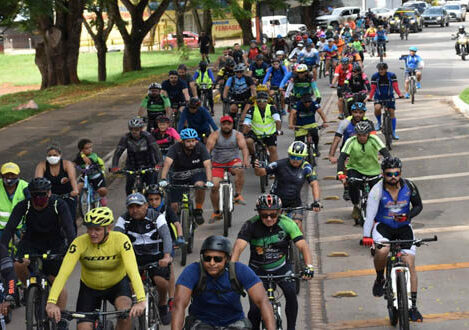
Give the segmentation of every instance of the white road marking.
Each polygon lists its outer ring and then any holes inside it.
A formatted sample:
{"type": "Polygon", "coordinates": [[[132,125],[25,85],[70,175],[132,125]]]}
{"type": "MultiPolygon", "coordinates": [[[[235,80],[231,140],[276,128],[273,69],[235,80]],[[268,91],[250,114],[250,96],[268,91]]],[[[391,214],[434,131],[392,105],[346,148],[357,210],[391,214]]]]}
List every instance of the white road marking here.
{"type": "Polygon", "coordinates": [[[468,134],[464,134],[466,135],[460,135],[444,137],[436,138],[424,139],[418,140],[404,141],[400,141],[393,143],[396,145],[404,145],[420,143],[435,142],[460,139],[468,138],[469,136],[468,134]]]}
{"type": "Polygon", "coordinates": [[[454,123],[450,122],[448,123],[433,124],[429,125],[417,126],[413,127],[397,129],[397,132],[403,132],[416,130],[432,128],[437,128],[445,126],[453,126],[453,128],[460,127],[469,127],[469,124],[455,125],[454,123]]]}

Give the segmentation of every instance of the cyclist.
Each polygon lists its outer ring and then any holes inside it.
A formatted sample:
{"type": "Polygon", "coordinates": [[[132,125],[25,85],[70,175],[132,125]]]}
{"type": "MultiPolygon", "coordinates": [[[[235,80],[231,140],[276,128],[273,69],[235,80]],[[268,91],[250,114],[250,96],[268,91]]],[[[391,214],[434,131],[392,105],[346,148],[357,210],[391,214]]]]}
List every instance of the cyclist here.
{"type": "Polygon", "coordinates": [[[184,64],[180,64],[177,69],[177,71],[179,79],[183,81],[187,84],[188,88],[189,96],[192,97],[197,97],[197,87],[193,78],[191,74],[187,73],[187,66],[184,64]]]}
{"type": "MultiPolygon", "coordinates": [[[[104,165],[104,161],[93,151],[93,144],[91,140],[85,138],[80,140],[77,145],[79,151],[76,157],[73,161],[79,169],[83,170],[87,168],[90,169],[88,173],[89,182],[92,186],[95,191],[99,194],[100,198],[100,206],[107,206],[107,198],[106,198],[108,191],[107,191],[104,173],[105,169],[104,165]]],[[[84,183],[82,175],[79,180],[78,188],[80,192],[83,189],[84,183]]]]}
{"type": "Polygon", "coordinates": [[[467,35],[466,31],[465,33],[465,29],[464,25],[460,25],[458,28],[458,30],[455,36],[456,41],[455,46],[456,54],[459,55],[460,55],[461,51],[460,50],[460,46],[458,40],[459,37],[462,36],[466,37],[467,35]]]}
{"type": "Polygon", "coordinates": [[[323,54],[323,49],[326,44],[327,44],[326,39],[326,35],[323,33],[319,35],[319,40],[316,44],[316,47],[319,52],[322,58],[323,54]]]}
{"type": "Polygon", "coordinates": [[[340,38],[344,40],[346,44],[347,43],[350,43],[352,39],[352,32],[350,28],[348,22],[347,24],[346,22],[344,27],[340,32],[340,38]]]}
{"type": "MultiPolygon", "coordinates": [[[[293,242],[303,255],[306,266],[303,275],[303,279],[311,279],[314,275],[312,260],[308,245],[300,230],[293,220],[281,214],[282,202],[278,196],[270,194],[263,194],[257,199],[256,207],[258,214],[245,222],[239,233],[233,249],[232,261],[238,261],[242,253],[246,247],[250,246],[250,254],[249,265],[257,275],[284,275],[291,270],[291,265],[287,258],[290,240],[293,242]]],[[[295,283],[291,281],[279,281],[278,283],[284,294],[286,302],[287,329],[291,330],[295,328],[296,321],[298,310],[298,303],[295,288],[295,283]]],[[[258,307],[250,301],[250,310],[247,316],[253,325],[253,329],[258,329],[261,321],[261,317],[258,307]]]]}
{"type": "MultiPolygon", "coordinates": [[[[366,41],[366,45],[370,45],[372,42],[376,48],[376,43],[374,39],[376,35],[377,31],[375,27],[371,24],[369,28],[366,31],[364,36],[366,41]]],[[[370,56],[374,56],[373,55],[370,50],[370,56]]]]}
{"type": "Polygon", "coordinates": [[[229,59],[233,60],[232,53],[232,47],[227,47],[227,48],[223,50],[223,54],[219,56],[216,62],[217,64],[214,66],[217,67],[219,71],[220,70],[225,66],[227,60],[229,59]]]}
{"type": "MultiPolygon", "coordinates": [[[[233,118],[227,115],[220,118],[221,128],[210,135],[207,142],[207,150],[211,153],[212,159],[212,171],[214,187],[211,192],[211,200],[214,211],[209,222],[212,223],[216,220],[220,220],[222,215],[219,209],[219,182],[223,180],[224,172],[224,168],[215,168],[218,166],[240,166],[249,167],[249,153],[244,135],[233,128],[233,118]],[[242,162],[239,156],[240,149],[244,160],[242,162]]],[[[234,203],[246,205],[242,195],[242,191],[244,183],[244,170],[232,168],[230,171],[235,177],[234,187],[235,192],[234,197],[234,203]]]]}
{"type": "MultiPolygon", "coordinates": [[[[418,189],[412,181],[402,178],[402,164],[399,158],[384,158],[381,165],[383,177],[371,190],[369,194],[362,242],[366,246],[371,246],[373,241],[406,240],[414,240],[414,234],[410,221],[421,212],[423,207],[418,189]]],[[[415,255],[416,249],[415,245],[404,243],[401,245],[403,254],[402,259],[409,265],[410,275],[411,297],[412,305],[409,310],[409,316],[412,321],[422,322],[423,318],[416,305],[417,297],[417,275],[415,267],[415,255]]],[[[373,295],[379,297],[384,295],[384,271],[389,250],[388,245],[375,250],[374,263],[377,276],[373,286],[373,295]]]]}
{"type": "Polygon", "coordinates": [[[232,54],[234,61],[233,65],[242,63],[247,64],[246,57],[244,50],[242,50],[240,45],[239,43],[235,43],[233,47],[233,50],[232,54]]]}
{"type": "Polygon", "coordinates": [[[120,216],[117,220],[114,230],[126,234],[132,243],[138,266],[142,267],[147,264],[158,261],[158,267],[151,268],[150,275],[158,291],[159,301],[159,312],[163,325],[170,324],[171,314],[166,303],[169,289],[170,270],[172,245],[171,235],[164,214],[148,207],[147,199],[140,193],[134,193],[126,197],[126,202],[127,212],[120,216]]]}
{"type": "Polygon", "coordinates": [[[397,140],[399,137],[396,133],[397,120],[395,117],[395,108],[396,110],[394,95],[394,91],[397,93],[399,98],[403,98],[403,97],[399,89],[397,78],[395,74],[387,71],[389,66],[385,63],[378,63],[376,67],[378,71],[371,77],[371,90],[367,100],[374,99],[374,113],[377,119],[377,125],[376,130],[381,130],[381,117],[382,103],[385,102],[390,112],[390,116],[392,120],[392,124],[393,138],[397,140]]]}
{"type": "Polygon", "coordinates": [[[217,74],[217,78],[215,84],[218,84],[220,89],[220,94],[223,100],[223,93],[225,84],[227,80],[231,77],[235,75],[234,71],[233,71],[235,64],[234,60],[230,58],[229,57],[226,61],[225,65],[219,70],[217,74]]]}
{"type": "MultiPolygon", "coordinates": [[[[167,179],[169,170],[172,166],[173,172],[171,183],[177,185],[194,185],[202,187],[213,188],[210,156],[204,144],[199,143],[199,138],[197,132],[191,128],[187,128],[180,131],[181,142],[173,145],[169,149],[164,162],[164,166],[161,174],[160,187],[165,188],[168,184],[167,179]]],[[[195,222],[200,225],[204,223],[203,213],[202,209],[205,197],[205,191],[200,189],[195,192],[195,202],[196,206],[194,212],[195,222]]],[[[178,212],[178,202],[181,201],[183,190],[179,188],[173,188],[170,193],[171,206],[176,213],[178,212]]]]}
{"type": "MultiPolygon", "coordinates": [[[[281,83],[283,79],[288,73],[288,69],[281,62],[280,58],[274,58],[272,61],[272,65],[267,70],[266,74],[262,83],[264,85],[269,85],[269,94],[272,98],[279,89],[281,83]]],[[[280,103],[283,110],[285,107],[285,102],[283,93],[279,92],[280,96],[280,103]]]]}
{"type": "Polygon", "coordinates": [[[260,84],[263,81],[266,74],[268,67],[269,69],[269,64],[264,61],[264,55],[260,54],[256,56],[255,61],[252,62],[249,68],[250,75],[256,85],[260,84]]]}
{"type": "Polygon", "coordinates": [[[301,99],[302,96],[308,94],[312,95],[314,94],[316,98],[316,102],[319,104],[321,101],[321,95],[316,83],[313,77],[309,75],[307,66],[304,64],[299,64],[296,69],[296,74],[292,74],[292,78],[289,83],[287,87],[285,95],[290,98],[290,104],[293,103],[292,107],[295,107],[297,103],[296,102],[301,99]]]}
{"type": "MultiPolygon", "coordinates": [[[[19,177],[20,173],[20,167],[16,163],[8,162],[2,165],[0,169],[2,180],[0,183],[0,237],[7,223],[13,209],[20,201],[30,197],[27,182],[19,177]]],[[[18,229],[22,228],[20,224],[18,229]]]]}
{"type": "MultiPolygon", "coordinates": [[[[40,254],[47,253],[58,254],[65,253],[69,244],[76,237],[76,233],[70,212],[66,202],[51,192],[51,183],[48,179],[40,177],[31,180],[28,186],[31,197],[17,203],[13,209],[7,224],[3,231],[0,243],[7,248],[20,223],[24,223],[22,236],[17,246],[16,258],[22,258],[26,254],[40,254]]],[[[52,282],[58,274],[62,261],[60,260],[44,260],[42,271],[48,278],[52,282]]],[[[26,283],[26,280],[29,275],[28,267],[29,263],[29,259],[23,259],[22,262],[15,262],[15,272],[22,283],[26,283]]],[[[63,309],[66,307],[67,291],[60,288],[56,293],[56,303],[63,309]]],[[[66,329],[66,323],[63,322],[59,326],[66,329]]]]}
{"type": "Polygon", "coordinates": [[[262,140],[266,145],[270,154],[270,161],[272,162],[278,159],[277,150],[277,132],[279,132],[281,128],[281,120],[280,115],[276,107],[267,103],[269,97],[266,92],[259,92],[256,98],[256,102],[247,112],[244,122],[244,133],[251,158],[254,159],[254,141],[258,139],[262,140]]]}
{"type": "Polygon", "coordinates": [[[337,84],[337,91],[339,116],[338,117],[340,120],[344,119],[344,95],[345,81],[348,73],[352,71],[353,67],[349,61],[349,57],[343,57],[340,64],[335,68],[334,78],[331,84],[331,88],[337,84]]]}
{"type": "Polygon", "coordinates": [[[246,55],[247,60],[247,64],[249,64],[249,65],[256,61],[257,56],[262,53],[258,46],[256,40],[251,40],[250,45],[250,47],[246,55]]]}
{"type": "Polygon", "coordinates": [[[332,38],[334,39],[334,43],[337,47],[337,52],[340,57],[343,55],[343,52],[346,45],[345,41],[338,35],[336,35],[332,38]]]}
{"type": "MultiPolygon", "coordinates": [[[[127,158],[125,167],[129,170],[135,170],[147,168],[155,168],[162,163],[162,154],[153,136],[149,133],[143,130],[144,123],[142,119],[138,117],[130,119],[128,123],[129,132],[121,138],[112,158],[112,165],[111,172],[119,172],[119,160],[123,152],[127,149],[127,158]]],[[[148,172],[143,175],[143,182],[148,185],[155,183],[157,176],[155,172],[148,172]]],[[[133,175],[128,174],[126,180],[126,194],[129,195],[132,191],[135,180],[133,175]]]]}
{"type": "MultiPolygon", "coordinates": [[[[344,185],[348,183],[350,198],[354,206],[351,218],[358,219],[360,215],[359,203],[360,195],[360,185],[355,182],[347,183],[347,178],[354,178],[373,177],[380,174],[380,168],[378,158],[378,152],[385,157],[390,157],[390,153],[378,136],[369,134],[373,131],[372,123],[365,121],[361,121],[355,125],[356,135],[348,139],[341,151],[337,164],[337,174],[339,179],[344,185]],[[346,168],[348,174],[343,174],[346,168]],[[345,162],[348,157],[348,162],[345,166],[345,162]]],[[[371,188],[379,179],[377,179],[370,183],[371,188]]]]}
{"type": "Polygon", "coordinates": [[[206,86],[207,98],[210,109],[210,112],[213,117],[214,113],[214,107],[213,92],[212,87],[215,83],[215,78],[211,69],[206,66],[208,66],[207,62],[199,62],[199,69],[194,73],[193,78],[197,87],[197,91],[198,95],[202,96],[201,84],[205,84],[206,86]]]}
{"type": "Polygon", "coordinates": [[[7,317],[8,313],[12,301],[14,301],[14,297],[18,295],[18,292],[16,288],[17,284],[17,277],[14,268],[13,261],[9,254],[8,249],[4,246],[0,244],[0,274],[2,278],[2,282],[4,286],[4,298],[2,303],[0,303],[0,313],[7,317]]]}
{"type": "Polygon", "coordinates": [[[325,38],[329,39],[334,37],[335,34],[333,26],[329,25],[328,25],[325,32],[325,38]]]}
{"type": "MultiPolygon", "coordinates": [[[[264,168],[260,167],[259,161],[255,161],[255,174],[259,176],[266,175],[275,175],[275,180],[272,186],[271,192],[281,198],[283,207],[286,208],[302,207],[301,191],[305,181],[310,185],[313,197],[313,202],[310,207],[316,212],[319,212],[321,207],[320,200],[320,191],[316,173],[312,164],[305,160],[308,153],[307,145],[300,141],[295,141],[288,147],[288,157],[269,164],[264,168]]],[[[289,217],[293,219],[302,231],[302,223],[304,216],[304,210],[294,210],[289,217]]]]}
{"type": "Polygon", "coordinates": [[[290,60],[295,56],[299,57],[299,55],[304,49],[304,44],[301,40],[301,42],[298,42],[296,46],[290,53],[288,57],[290,60]]]}
{"type": "Polygon", "coordinates": [[[361,62],[365,61],[364,60],[364,45],[362,40],[360,40],[360,38],[358,34],[354,34],[352,37],[352,43],[351,41],[352,46],[358,53],[361,59],[361,62]]]}
{"type": "Polygon", "coordinates": [[[271,53],[275,53],[277,57],[278,56],[277,52],[279,51],[283,51],[285,53],[284,54],[289,52],[289,48],[288,44],[284,38],[283,39],[282,35],[278,34],[276,38],[276,39],[273,40],[271,47],[271,53]]]}
{"type": "Polygon", "coordinates": [[[401,58],[405,61],[405,98],[410,98],[409,91],[409,83],[410,79],[409,78],[412,71],[414,72],[417,79],[416,86],[417,90],[421,88],[422,70],[424,66],[424,62],[422,58],[418,55],[416,53],[418,49],[414,46],[409,48],[409,55],[401,58]]]}
{"type": "Polygon", "coordinates": [[[333,71],[334,70],[338,60],[338,48],[336,44],[334,43],[334,39],[330,38],[327,40],[327,44],[323,47],[323,51],[325,55],[326,61],[325,65],[326,63],[325,75],[328,76],[330,67],[332,66],[333,71]]]}
{"type": "Polygon", "coordinates": [[[276,329],[272,308],[268,300],[262,283],[252,269],[239,262],[235,262],[231,257],[232,252],[231,243],[228,239],[222,236],[210,236],[204,240],[200,252],[200,262],[193,263],[185,268],[179,277],[176,284],[175,306],[172,322],[172,329],[191,329],[195,330],[236,329],[242,330],[251,329],[250,321],[245,318],[241,302],[241,296],[246,296],[245,289],[252,304],[259,307],[266,329],[271,330],[276,329]],[[188,315],[184,321],[185,310],[190,303],[188,315]]]}
{"type": "Polygon", "coordinates": [[[307,137],[309,129],[313,129],[312,137],[316,156],[320,156],[319,149],[319,136],[315,116],[317,112],[323,121],[323,126],[328,128],[327,119],[319,104],[315,102],[310,94],[306,94],[301,97],[301,99],[295,107],[291,109],[289,120],[289,129],[295,129],[295,141],[300,141],[305,142],[305,138],[307,137]]]}
{"type": "MultiPolygon", "coordinates": [[[[59,294],[65,286],[67,280],[73,271],[77,262],[80,261],[81,267],[80,289],[78,295],[76,306],[76,310],[80,312],[93,312],[100,308],[101,300],[106,300],[113,304],[117,310],[127,310],[131,308],[128,319],[118,319],[117,324],[118,329],[131,329],[131,318],[140,316],[144,312],[146,303],[144,288],[139,274],[135,256],[131,243],[128,237],[122,233],[111,230],[114,219],[111,209],[105,207],[99,207],[87,212],[83,222],[88,232],[76,238],[69,247],[57,277],[52,285],[47,302],[46,311],[50,318],[60,322],[61,316],[61,311],[65,306],[59,306],[57,301],[59,294]],[[130,284],[135,292],[137,303],[131,307],[132,303],[132,290],[130,284]]],[[[84,330],[93,329],[94,318],[78,319],[77,330],[84,330]]]]}
{"type": "Polygon", "coordinates": [[[163,94],[169,98],[171,103],[171,107],[180,111],[183,109],[185,102],[189,102],[190,96],[187,83],[179,78],[177,70],[170,70],[168,76],[169,74],[169,79],[162,82],[162,88],[164,92],[163,94]]]}
{"type": "Polygon", "coordinates": [[[218,128],[212,117],[207,109],[201,106],[200,100],[196,97],[192,97],[189,102],[188,106],[186,106],[181,114],[177,128],[179,132],[186,126],[186,127],[195,129],[197,132],[199,137],[202,137],[202,142],[206,143],[206,140],[211,133],[210,126],[215,132],[218,128]]]}
{"type": "Polygon", "coordinates": [[[147,125],[147,129],[149,132],[156,127],[156,121],[159,116],[164,115],[171,116],[171,103],[168,97],[167,97],[161,93],[162,88],[161,84],[157,83],[151,83],[148,89],[148,93],[142,101],[138,112],[138,116],[142,117],[144,115],[144,111],[146,110],[148,119],[147,125]]]}
{"type": "Polygon", "coordinates": [[[160,116],[157,120],[157,127],[151,132],[157,143],[162,153],[163,157],[165,157],[170,146],[177,142],[180,142],[181,140],[179,133],[174,128],[170,127],[170,119],[166,116],[160,116]]]}
{"type": "Polygon", "coordinates": [[[351,64],[355,64],[355,63],[359,64],[362,68],[363,70],[363,63],[359,53],[356,50],[352,45],[353,44],[350,44],[346,46],[343,53],[343,57],[348,57],[351,64]]]}
{"type": "Polygon", "coordinates": [[[379,45],[382,45],[383,49],[383,57],[386,57],[386,44],[388,40],[387,34],[382,25],[379,25],[375,35],[374,40],[375,41],[377,45],[377,49],[379,49],[379,45]]]}
{"type": "Polygon", "coordinates": [[[352,70],[347,73],[344,83],[344,88],[343,93],[345,97],[349,97],[347,94],[351,93],[353,97],[346,100],[348,109],[356,102],[365,102],[368,93],[371,89],[370,83],[366,74],[362,70],[361,66],[357,63],[353,63],[352,70]]]}
{"type": "Polygon", "coordinates": [[[313,73],[313,77],[316,81],[317,76],[317,72],[316,68],[319,63],[319,54],[318,50],[314,48],[314,45],[312,41],[307,41],[306,46],[306,48],[300,54],[300,63],[304,63],[308,66],[308,70],[313,73]]]}
{"type": "Polygon", "coordinates": [[[230,104],[230,114],[236,121],[236,116],[238,112],[238,103],[243,105],[243,114],[250,107],[249,103],[247,102],[251,96],[256,96],[256,86],[252,78],[244,74],[246,68],[244,64],[239,64],[234,68],[235,76],[228,78],[224,88],[223,95],[223,100],[229,100],[230,104]]]}

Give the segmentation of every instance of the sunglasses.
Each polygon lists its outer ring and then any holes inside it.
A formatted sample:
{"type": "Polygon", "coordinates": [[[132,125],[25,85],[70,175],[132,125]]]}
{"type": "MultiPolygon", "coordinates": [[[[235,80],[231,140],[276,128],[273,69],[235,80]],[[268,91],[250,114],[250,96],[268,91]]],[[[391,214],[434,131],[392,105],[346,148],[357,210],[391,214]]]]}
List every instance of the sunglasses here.
{"type": "Polygon", "coordinates": [[[260,214],[260,217],[263,219],[268,219],[269,217],[273,219],[277,217],[278,215],[278,213],[262,213],[264,214],[260,214]]]}
{"type": "Polygon", "coordinates": [[[202,258],[204,262],[211,262],[212,260],[212,258],[215,262],[216,263],[221,263],[224,259],[224,257],[220,256],[214,256],[204,255],[202,258]]]}
{"type": "Polygon", "coordinates": [[[31,196],[34,197],[40,197],[47,196],[48,192],[31,192],[31,196]]]}
{"type": "Polygon", "coordinates": [[[388,177],[396,177],[400,176],[400,171],[395,171],[397,172],[387,172],[384,174],[388,177]]]}
{"type": "Polygon", "coordinates": [[[290,160],[299,161],[304,159],[304,157],[300,156],[296,156],[290,155],[289,158],[290,160]]]}
{"type": "Polygon", "coordinates": [[[267,102],[267,99],[257,99],[257,102],[267,102]]]}

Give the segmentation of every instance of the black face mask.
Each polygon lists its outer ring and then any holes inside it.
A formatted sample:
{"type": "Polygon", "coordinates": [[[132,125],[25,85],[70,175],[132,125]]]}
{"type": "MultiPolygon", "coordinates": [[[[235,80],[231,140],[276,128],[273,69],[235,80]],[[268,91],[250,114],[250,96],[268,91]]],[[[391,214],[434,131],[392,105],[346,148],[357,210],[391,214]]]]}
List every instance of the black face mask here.
{"type": "Polygon", "coordinates": [[[19,179],[20,178],[13,178],[15,179],[8,178],[4,178],[3,181],[5,185],[10,187],[16,185],[18,183],[19,179]]]}

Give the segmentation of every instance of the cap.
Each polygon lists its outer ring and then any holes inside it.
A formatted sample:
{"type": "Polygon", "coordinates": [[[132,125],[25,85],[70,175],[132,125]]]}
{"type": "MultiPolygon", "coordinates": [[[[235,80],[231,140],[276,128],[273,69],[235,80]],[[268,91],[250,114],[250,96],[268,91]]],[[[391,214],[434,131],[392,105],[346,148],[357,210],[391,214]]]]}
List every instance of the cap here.
{"type": "Polygon", "coordinates": [[[6,162],[8,163],[3,164],[1,168],[1,174],[3,175],[9,173],[16,174],[14,175],[18,175],[20,174],[20,170],[19,166],[15,163],[11,162],[6,162]]]}
{"type": "Polygon", "coordinates": [[[229,115],[224,115],[226,116],[222,116],[220,119],[220,123],[223,123],[224,121],[228,121],[232,123],[234,123],[234,122],[233,118],[229,115]]]}
{"type": "Polygon", "coordinates": [[[127,207],[133,204],[142,205],[146,203],[147,201],[145,197],[140,193],[133,193],[128,196],[126,200],[126,205],[127,207]]]}

